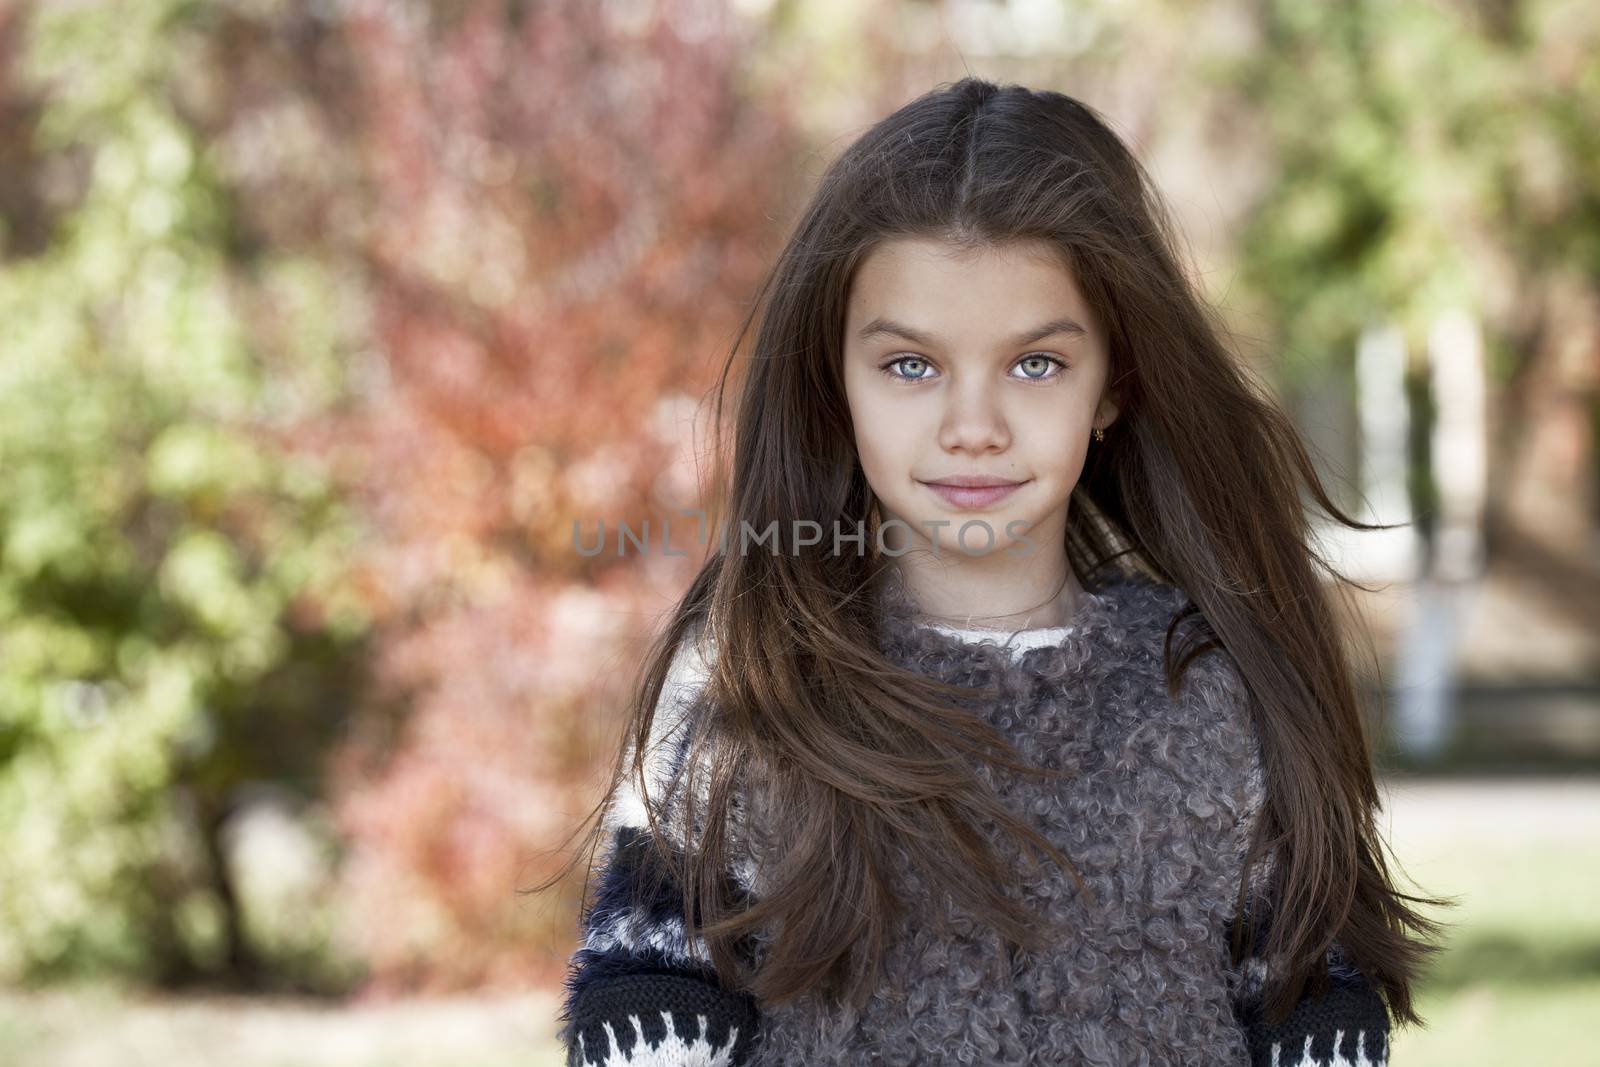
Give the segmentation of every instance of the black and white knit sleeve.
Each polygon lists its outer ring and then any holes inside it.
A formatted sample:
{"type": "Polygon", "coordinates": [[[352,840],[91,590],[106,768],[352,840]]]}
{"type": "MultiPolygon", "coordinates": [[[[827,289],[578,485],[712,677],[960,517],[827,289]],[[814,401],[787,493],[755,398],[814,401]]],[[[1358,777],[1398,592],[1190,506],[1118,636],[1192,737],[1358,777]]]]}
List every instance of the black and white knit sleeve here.
{"type": "MultiPolygon", "coordinates": [[[[1326,952],[1329,982],[1325,991],[1314,996],[1309,985],[1284,1021],[1274,1024],[1267,1020],[1264,1004],[1267,986],[1274,976],[1259,952],[1272,922],[1271,907],[1261,906],[1253,915],[1248,907],[1236,923],[1251,923],[1256,930],[1255,952],[1230,968],[1230,987],[1235,1015],[1244,1032],[1251,1067],[1387,1067],[1390,1023],[1386,1005],[1375,985],[1358,968],[1336,940],[1326,952]]],[[[1272,861],[1269,857],[1251,875],[1252,899],[1270,899],[1272,861]]],[[[1249,781],[1256,812],[1263,794],[1263,782],[1258,768],[1249,781]]],[[[1248,833],[1249,824],[1240,827],[1241,834],[1248,833]]]]}
{"type": "MultiPolygon", "coordinates": [[[[732,1067],[749,1061],[760,1021],[753,997],[721,986],[702,938],[688,932],[683,921],[680,883],[665,870],[637,788],[630,779],[621,785],[606,816],[607,852],[595,875],[595,888],[580,917],[581,944],[570,961],[565,986],[561,1034],[569,1067],[732,1067]]],[[[706,662],[700,645],[687,644],[677,652],[659,704],[649,751],[643,757],[659,827],[665,827],[658,791],[679,767],[686,749],[685,714],[705,675],[706,662]]],[[[682,842],[665,842],[670,855],[682,842]]]]}
{"type": "MultiPolygon", "coordinates": [[[[1255,928],[1255,954],[1228,966],[1230,998],[1249,1051],[1249,1067],[1387,1067],[1390,1021],[1386,1005],[1376,986],[1354,963],[1336,939],[1326,952],[1329,982],[1322,994],[1313,996],[1309,982],[1298,1003],[1281,1023],[1271,1024],[1265,1016],[1265,992],[1275,976],[1259,953],[1272,923],[1274,855],[1252,867],[1248,899],[1261,902],[1253,914],[1248,904],[1234,923],[1247,923],[1255,928]]],[[[1245,817],[1238,823],[1236,847],[1244,856],[1266,802],[1266,781],[1258,747],[1245,784],[1245,817]]],[[[1226,675],[1242,701],[1246,692],[1235,668],[1226,675]]]]}
{"type": "MultiPolygon", "coordinates": [[[[1350,962],[1336,943],[1328,952],[1329,986],[1320,996],[1307,989],[1285,1020],[1275,1025],[1267,1022],[1260,996],[1248,996],[1236,1001],[1236,1010],[1245,1034],[1252,1067],[1387,1067],[1390,1027],[1387,1009],[1375,985],[1350,962]]],[[[1249,961],[1258,969],[1260,961],[1249,961]]]]}

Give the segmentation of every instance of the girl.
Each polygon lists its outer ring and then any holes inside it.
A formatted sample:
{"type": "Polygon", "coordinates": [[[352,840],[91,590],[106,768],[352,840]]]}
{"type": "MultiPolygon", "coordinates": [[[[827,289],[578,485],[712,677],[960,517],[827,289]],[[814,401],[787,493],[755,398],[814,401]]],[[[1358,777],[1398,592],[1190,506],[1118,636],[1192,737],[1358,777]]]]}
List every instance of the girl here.
{"type": "Polygon", "coordinates": [[[737,408],[731,470],[719,471],[721,538],[644,666],[627,736],[588,844],[606,850],[567,982],[562,1028],[571,1064],[1385,1064],[1390,1020],[1418,1024],[1411,989],[1440,929],[1392,885],[1373,817],[1379,806],[1363,717],[1301,506],[1301,486],[1330,517],[1365,530],[1330,502],[1292,425],[1246,378],[1175,259],[1170,221],[1138,162],[1092,110],[1060,94],[967,78],[919,98],[872,127],[830,167],[734,344],[760,319],[737,408]]]}

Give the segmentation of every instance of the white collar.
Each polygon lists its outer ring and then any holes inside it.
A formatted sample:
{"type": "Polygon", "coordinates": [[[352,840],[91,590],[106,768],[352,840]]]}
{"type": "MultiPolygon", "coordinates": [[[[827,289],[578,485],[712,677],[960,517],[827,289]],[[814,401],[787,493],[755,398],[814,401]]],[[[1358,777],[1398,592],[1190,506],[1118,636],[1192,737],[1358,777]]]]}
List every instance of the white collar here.
{"type": "Polygon", "coordinates": [[[966,644],[990,643],[1018,652],[1032,648],[1057,645],[1075,628],[1070,624],[1056,626],[1028,628],[1010,631],[976,628],[958,627],[936,622],[926,622],[919,624],[955,637],[966,644]]]}

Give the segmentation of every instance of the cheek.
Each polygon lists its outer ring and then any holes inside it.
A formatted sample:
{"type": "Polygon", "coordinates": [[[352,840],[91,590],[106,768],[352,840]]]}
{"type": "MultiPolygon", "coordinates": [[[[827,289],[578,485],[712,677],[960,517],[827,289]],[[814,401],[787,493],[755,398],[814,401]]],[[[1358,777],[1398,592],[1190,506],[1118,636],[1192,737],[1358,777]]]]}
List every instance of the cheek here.
{"type": "Polygon", "coordinates": [[[1089,416],[1079,410],[1077,404],[1041,412],[1029,428],[1027,443],[1030,464],[1038,477],[1057,482],[1074,482],[1085,462],[1087,447],[1084,439],[1088,432],[1089,416]]]}
{"type": "Polygon", "coordinates": [[[858,367],[849,367],[845,375],[846,396],[851,418],[856,448],[863,469],[870,477],[893,463],[896,456],[896,446],[903,437],[884,427],[892,425],[881,390],[874,388],[874,383],[863,379],[864,372],[858,367]]]}
{"type": "Polygon", "coordinates": [[[871,391],[863,380],[861,370],[851,362],[846,363],[843,375],[844,392],[852,422],[859,437],[861,426],[870,424],[869,413],[872,407],[871,391]]]}
{"type": "Polygon", "coordinates": [[[1081,433],[1086,432],[1092,417],[1086,406],[1077,396],[1058,395],[1049,397],[1029,398],[1015,405],[1009,413],[1014,433],[1019,439],[1023,438],[1040,447],[1059,451],[1068,446],[1081,433]]]}
{"type": "Polygon", "coordinates": [[[868,419],[857,421],[855,442],[858,457],[864,473],[877,490],[881,491],[901,464],[894,447],[895,442],[885,437],[882,420],[868,419]]]}
{"type": "Polygon", "coordinates": [[[1053,434],[1047,454],[1051,457],[1048,464],[1053,473],[1060,475],[1075,475],[1082,467],[1086,452],[1085,444],[1075,427],[1067,426],[1053,434]]]}

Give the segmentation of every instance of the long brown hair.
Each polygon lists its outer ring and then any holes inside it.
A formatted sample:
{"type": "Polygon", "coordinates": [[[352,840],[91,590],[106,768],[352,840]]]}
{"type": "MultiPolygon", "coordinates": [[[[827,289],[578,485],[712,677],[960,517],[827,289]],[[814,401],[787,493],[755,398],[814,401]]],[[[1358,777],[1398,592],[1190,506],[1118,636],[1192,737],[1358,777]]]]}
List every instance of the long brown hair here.
{"type": "MultiPolygon", "coordinates": [[[[656,642],[641,675],[603,811],[628,773],[644,788],[643,768],[623,758],[646,749],[674,649],[703,633],[716,649],[689,767],[705,777],[688,795],[699,837],[677,857],[686,919],[705,941],[720,977],[774,1003],[817,989],[863,1003],[880,978],[886,941],[905,902],[895,898],[887,856],[909,856],[924,883],[1022,947],[1038,944],[1041,919],[1004,892],[1011,877],[974,826],[992,822],[1079,877],[1067,857],[980,784],[972,759],[1032,771],[992,728],[949,699],[960,690],[891,666],[878,650],[876,580],[887,563],[870,550],[877,510],[857,457],[841,371],[847,300],[854,268],[882,240],[924,236],[974,245],[1041,238],[1060,248],[1106,337],[1120,417],[1090,453],[1071,502],[1065,553],[1080,577],[1114,567],[1141,571],[1187,592],[1209,643],[1222,645],[1246,682],[1262,752],[1267,796],[1239,890],[1244,903],[1253,865],[1273,856],[1274,919],[1262,950],[1281,977],[1269,991],[1268,1017],[1281,1020],[1306,988],[1326,981],[1325,952],[1335,938],[1382,991],[1395,1021],[1418,1024],[1411,989],[1442,925],[1409,906],[1450,902],[1397,891],[1384,858],[1369,737],[1333,599],[1318,572],[1352,585],[1313,550],[1301,492],[1338,523],[1368,531],[1330,500],[1295,428],[1229,349],[1220,316],[1195,295],[1175,253],[1174,225],[1142,166],[1094,110],[1065,95],[969,77],[921,96],[872,126],[829,167],[741,327],[716,389],[716,426],[732,425],[732,449],[720,447],[711,516],[731,537],[777,529],[777,544],[712,552],[656,642]],[[741,782],[756,779],[783,823],[784,852],[759,900],[733,902],[724,883],[741,782]],[[759,970],[744,974],[741,940],[761,930],[775,932],[759,970]],[[784,533],[805,518],[829,533],[818,546],[791,545],[784,533]],[[866,531],[868,552],[831,551],[833,530],[866,531]],[[734,403],[726,406],[731,372],[754,329],[734,403]]],[[[1172,695],[1200,646],[1177,658],[1169,628],[1164,674],[1172,695]]],[[[587,839],[591,857],[603,825],[596,819],[587,839]]],[[[1235,958],[1254,946],[1235,938],[1235,958]]]]}

